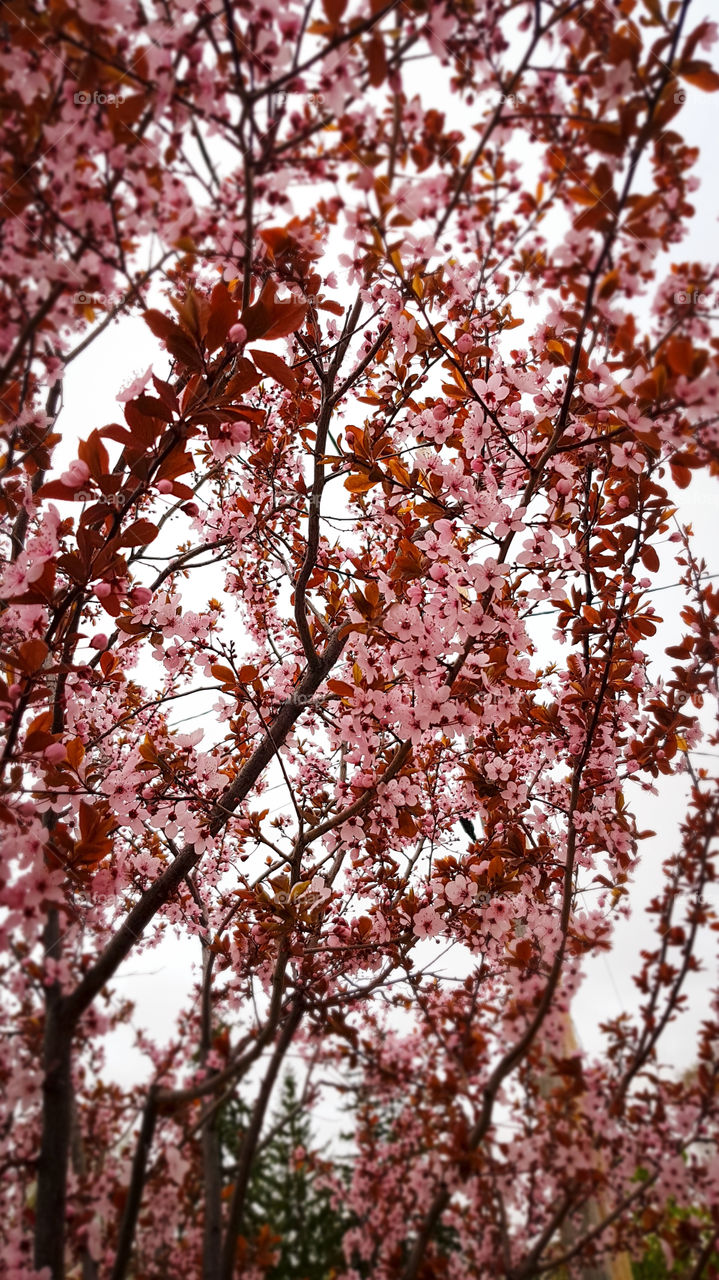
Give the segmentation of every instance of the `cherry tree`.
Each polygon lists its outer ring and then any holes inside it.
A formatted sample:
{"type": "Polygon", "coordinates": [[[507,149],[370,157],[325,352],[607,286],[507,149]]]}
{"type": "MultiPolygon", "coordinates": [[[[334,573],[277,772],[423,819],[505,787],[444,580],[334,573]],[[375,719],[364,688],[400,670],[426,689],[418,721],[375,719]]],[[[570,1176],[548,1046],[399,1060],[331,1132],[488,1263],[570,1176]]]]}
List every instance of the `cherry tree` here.
{"type": "Polygon", "coordinates": [[[717,995],[700,1023],[693,1070],[679,1081],[661,1046],[715,945],[716,780],[707,764],[716,741],[718,595],[685,520],[692,487],[719,463],[716,266],[682,258],[698,158],[679,131],[686,93],[719,89],[706,55],[718,33],[689,0],[331,0],[200,3],[88,0],[3,8],[1,462],[5,555],[0,582],[2,756],[3,1258],[13,1280],[265,1276],[278,1258],[273,1235],[248,1226],[248,1193],[290,1053],[304,1063],[303,1106],[350,1087],[359,1101],[350,1183],[317,1153],[298,1153],[351,1212],[342,1280],[570,1276],[642,1253],[650,1236],[688,1277],[715,1274],[719,1217],[717,995]],[[584,1053],[571,1037],[570,1010],[588,960],[611,948],[616,924],[630,911],[642,837],[634,801],[675,774],[686,781],[686,814],[656,877],[636,955],[637,1008],[613,1019],[598,1009],[602,1051],[584,1053]],[[188,1002],[170,1040],[137,1031],[148,1071],[132,1089],[116,1084],[107,1042],[135,1024],[116,977],[172,934],[186,942],[188,1002]],[[79,441],[62,394],[68,368],[89,369],[106,332],[117,333],[117,416],[79,441]],[[655,586],[680,578],[683,636],[664,660],[655,586]],[[128,385],[120,340],[126,315],[147,321],[147,369],[128,385]],[[224,1169],[222,1125],[234,1098],[247,1118],[224,1169]]]}

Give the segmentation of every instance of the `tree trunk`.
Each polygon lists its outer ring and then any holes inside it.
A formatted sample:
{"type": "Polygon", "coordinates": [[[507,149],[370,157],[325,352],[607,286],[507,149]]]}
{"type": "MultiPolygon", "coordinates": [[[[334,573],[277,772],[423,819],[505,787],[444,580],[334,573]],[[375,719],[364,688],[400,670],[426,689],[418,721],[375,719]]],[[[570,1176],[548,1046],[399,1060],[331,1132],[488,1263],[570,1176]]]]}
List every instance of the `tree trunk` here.
{"type": "MultiPolygon", "coordinates": [[[[72,1043],[72,1029],[67,1022],[61,990],[57,983],[47,988],[43,1057],[44,1074],[43,1089],[43,1119],[40,1154],[38,1163],[35,1236],[35,1264],[37,1268],[49,1267],[52,1280],[64,1280],[65,1220],[67,1172],[71,1143],[73,1101],[71,1061],[72,1043]]],[[[61,938],[58,911],[51,911],[45,932],[46,953],[51,955],[56,951],[61,938]]]]}
{"type": "Polygon", "coordinates": [[[141,1204],[147,1168],[156,1124],[157,1112],[155,1089],[151,1086],[144,1108],[133,1161],[131,1176],[119,1231],[116,1255],[110,1280],[123,1280],[130,1261],[135,1232],[141,1204]]]}
{"type": "Polygon", "coordinates": [[[216,1109],[203,1127],[202,1142],[204,1177],[204,1221],[203,1244],[203,1280],[219,1280],[220,1274],[222,1235],[222,1189],[220,1140],[217,1128],[217,1113],[216,1109]]]}
{"type": "Polygon", "coordinates": [[[267,1108],[278,1072],[302,1016],[302,1005],[298,1002],[289,1014],[279,1037],[257,1096],[239,1154],[234,1191],[229,1211],[222,1254],[220,1276],[222,1280],[234,1280],[236,1265],[236,1249],[254,1157],[267,1108]]]}
{"type": "MultiPolygon", "coordinates": [[[[75,1104],[75,1096],[73,1090],[72,1107],[72,1128],[71,1145],[72,1163],[74,1171],[77,1177],[84,1180],[87,1174],[87,1164],[77,1108],[75,1104]]],[[[98,1270],[97,1265],[92,1257],[86,1244],[82,1248],[82,1280],[98,1280],[98,1270]]]]}

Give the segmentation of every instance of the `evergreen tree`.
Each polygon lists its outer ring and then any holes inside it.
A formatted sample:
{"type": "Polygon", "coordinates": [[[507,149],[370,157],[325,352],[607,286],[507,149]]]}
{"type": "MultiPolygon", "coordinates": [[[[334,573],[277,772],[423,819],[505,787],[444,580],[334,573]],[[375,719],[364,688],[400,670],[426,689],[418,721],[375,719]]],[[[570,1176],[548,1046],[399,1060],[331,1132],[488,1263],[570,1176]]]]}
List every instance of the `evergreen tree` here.
{"type": "MultiPolygon", "coordinates": [[[[321,1185],[321,1168],[312,1153],[314,1138],[308,1111],[298,1093],[294,1076],[288,1073],[283,1082],[279,1103],[254,1161],[242,1233],[246,1242],[248,1257],[266,1256],[269,1248],[277,1259],[266,1272],[267,1280],[330,1280],[343,1263],[342,1238],[349,1225],[349,1217],[332,1206],[330,1192],[321,1185]]],[[[227,1185],[232,1184],[234,1166],[249,1116],[248,1108],[240,1098],[233,1098],[222,1111],[220,1128],[223,1156],[223,1176],[227,1185]]]]}

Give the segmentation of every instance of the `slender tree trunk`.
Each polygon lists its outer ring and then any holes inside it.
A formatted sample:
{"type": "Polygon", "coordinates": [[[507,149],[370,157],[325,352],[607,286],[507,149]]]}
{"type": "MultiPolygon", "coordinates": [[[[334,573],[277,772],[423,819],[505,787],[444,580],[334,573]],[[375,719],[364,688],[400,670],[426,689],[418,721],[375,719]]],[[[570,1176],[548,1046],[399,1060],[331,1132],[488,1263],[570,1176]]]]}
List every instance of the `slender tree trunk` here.
{"type": "MultiPolygon", "coordinates": [[[[73,1103],[72,1082],[72,1030],[65,1017],[64,1003],[59,984],[47,987],[43,1059],[44,1074],[43,1091],[43,1124],[38,1169],[35,1234],[35,1264],[37,1268],[49,1267],[52,1280],[64,1280],[66,1183],[71,1144],[73,1103]]],[[[47,955],[56,956],[60,940],[60,923],[57,911],[53,910],[49,916],[44,938],[47,955]]]]}
{"type": "Polygon", "coordinates": [[[203,1246],[203,1280],[219,1280],[221,1261],[222,1229],[222,1203],[221,1150],[220,1138],[217,1128],[217,1111],[213,1109],[213,1113],[203,1127],[202,1146],[204,1177],[204,1223],[203,1246]]]}
{"type": "MultiPolygon", "coordinates": [[[[75,1096],[73,1090],[72,1115],[72,1162],[74,1171],[78,1178],[85,1179],[87,1172],[87,1163],[78,1116],[78,1112],[75,1102],[75,1096]]],[[[82,1250],[82,1280],[98,1280],[98,1267],[85,1244],[82,1250]]]]}
{"type": "MultiPolygon", "coordinates": [[[[204,1207],[203,1234],[203,1269],[202,1280],[219,1280],[221,1267],[222,1233],[222,1191],[221,1144],[218,1129],[218,1110],[214,1107],[203,1124],[202,1134],[203,1185],[204,1207]]],[[[203,941],[203,974],[201,1040],[201,1064],[205,1065],[212,1046],[213,1021],[212,1004],[212,982],[214,963],[214,952],[209,948],[209,934],[203,941]]],[[[207,930],[208,924],[207,915],[199,893],[196,898],[202,911],[203,923],[207,930]]]]}
{"type": "Polygon", "coordinates": [[[157,1117],[156,1090],[151,1086],[145,1105],[136,1145],[130,1181],[119,1231],[116,1256],[110,1280],[123,1280],[130,1260],[141,1203],[148,1163],[153,1140],[157,1117]]]}
{"type": "Polygon", "coordinates": [[[234,1192],[230,1206],[222,1255],[220,1280],[234,1280],[236,1265],[236,1246],[242,1223],[246,1197],[255,1153],[260,1136],[265,1114],[280,1067],[302,1016],[302,1005],[298,1002],[289,1014],[280,1034],[254,1105],[247,1130],[239,1153],[234,1192]]]}

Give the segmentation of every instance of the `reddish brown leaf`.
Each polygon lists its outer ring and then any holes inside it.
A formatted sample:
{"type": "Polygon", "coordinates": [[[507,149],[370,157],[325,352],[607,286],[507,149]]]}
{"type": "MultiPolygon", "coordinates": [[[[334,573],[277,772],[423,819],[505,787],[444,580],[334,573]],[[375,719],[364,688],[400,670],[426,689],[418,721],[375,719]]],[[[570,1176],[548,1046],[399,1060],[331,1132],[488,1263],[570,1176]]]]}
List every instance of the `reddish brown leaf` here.
{"type": "Polygon", "coordinates": [[[327,682],[327,686],[329,690],[343,697],[352,697],[354,693],[354,687],[346,682],[338,679],[331,678],[327,682]]]}
{"type": "Polygon", "coordinates": [[[220,281],[213,289],[210,303],[211,307],[206,336],[206,348],[210,353],[223,345],[226,340],[229,330],[237,320],[238,310],[237,304],[233,301],[225,284],[220,281]]]}
{"type": "Polygon", "coordinates": [[[19,647],[18,652],[23,671],[28,675],[36,672],[41,669],[49,653],[48,647],[41,639],[34,639],[22,643],[19,647]]]}
{"type": "Polygon", "coordinates": [[[66,743],[66,752],[68,761],[73,768],[77,769],[82,762],[85,755],[85,750],[83,742],[80,738],[73,738],[66,743]]]}
{"type": "Polygon", "coordinates": [[[114,441],[123,445],[131,444],[133,440],[131,433],[125,428],[118,424],[110,424],[99,432],[100,436],[114,441]]]}
{"type": "Polygon", "coordinates": [[[690,61],[680,65],[679,74],[686,81],[705,92],[716,92],[719,88],[719,74],[706,61],[690,61]]]}
{"type": "Polygon", "coordinates": [[[212,675],[226,685],[233,685],[237,682],[234,672],[227,667],[218,663],[214,663],[210,668],[212,675]]]}
{"type": "Polygon", "coordinates": [[[73,487],[66,485],[61,480],[53,480],[41,486],[36,497],[68,501],[76,501],[85,500],[86,494],[83,490],[78,487],[73,487]]]}
{"type": "Polygon", "coordinates": [[[274,305],[271,312],[269,326],[262,336],[268,340],[290,335],[301,327],[307,311],[307,303],[283,302],[274,305]]]}
{"type": "Polygon", "coordinates": [[[242,311],[239,318],[247,333],[247,339],[252,340],[264,337],[271,323],[271,309],[274,303],[275,287],[272,280],[268,279],[263,286],[257,301],[242,311]]]}
{"type": "Polygon", "coordinates": [[[375,87],[380,86],[386,78],[387,70],[383,40],[380,32],[375,32],[369,42],[367,49],[367,58],[370,84],[375,87]]]}
{"type": "Polygon", "coordinates": [[[693,348],[690,340],[673,337],[668,342],[665,349],[666,357],[670,367],[674,373],[681,374],[691,377],[693,369],[693,348]]]}
{"type": "Polygon", "coordinates": [[[244,357],[240,357],[235,363],[235,372],[225,388],[224,395],[224,401],[231,401],[256,386],[260,380],[260,376],[251,361],[244,357]]]}
{"type": "Polygon", "coordinates": [[[322,0],[322,6],[326,16],[333,27],[336,27],[340,21],[347,7],[348,0],[322,0]]]}
{"type": "Polygon", "coordinates": [[[251,354],[257,366],[266,374],[291,391],[295,391],[298,385],[296,376],[291,368],[280,357],[273,353],[252,349],[251,354]]]}
{"type": "Polygon", "coordinates": [[[355,473],[348,474],[344,482],[344,486],[350,493],[357,494],[363,494],[372,489],[379,480],[371,479],[369,473],[355,473]]]}
{"type": "Polygon", "coordinates": [[[647,545],[642,549],[641,556],[642,564],[651,572],[658,572],[660,565],[659,557],[654,547],[647,545]]]}
{"type": "Polygon", "coordinates": [[[156,525],[147,519],[142,519],[135,522],[124,531],[120,539],[120,545],[134,547],[147,545],[157,537],[159,531],[156,525]]]}
{"type": "Polygon", "coordinates": [[[119,665],[119,662],[116,656],[106,650],[101,655],[99,664],[105,678],[108,678],[119,665]]]}
{"type": "Polygon", "coordinates": [[[143,393],[135,398],[133,402],[137,410],[144,415],[153,419],[161,421],[168,424],[172,422],[174,417],[173,413],[161,399],[143,393]]]}
{"type": "Polygon", "coordinates": [[[685,466],[672,459],[670,463],[671,473],[675,484],[680,488],[687,488],[691,481],[691,471],[685,466]]]}
{"type": "Polygon", "coordinates": [[[109,471],[109,456],[105,447],[101,440],[99,431],[94,430],[86,441],[81,441],[78,445],[78,456],[88,467],[92,478],[97,481],[105,477],[109,471]]]}
{"type": "MultiPolygon", "coordinates": [[[[166,479],[174,480],[178,476],[194,471],[194,460],[185,450],[182,444],[177,444],[164,459],[155,476],[155,480],[166,479]]],[[[177,496],[192,496],[192,490],[188,490],[187,493],[177,496]]]]}
{"type": "Polygon", "coordinates": [[[149,309],[144,313],[143,318],[148,325],[155,336],[165,341],[174,334],[181,333],[179,326],[168,317],[158,310],[154,309],[149,309]]]}

